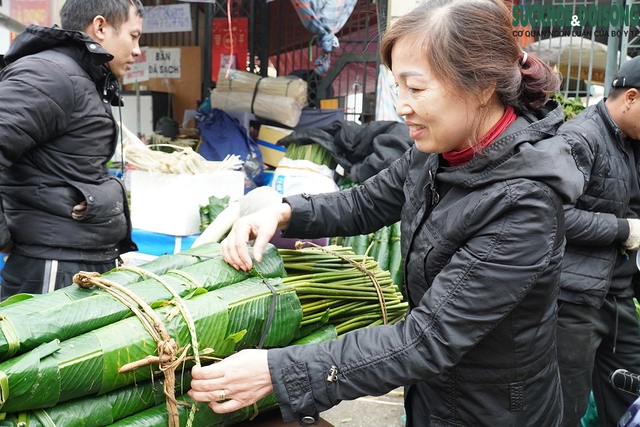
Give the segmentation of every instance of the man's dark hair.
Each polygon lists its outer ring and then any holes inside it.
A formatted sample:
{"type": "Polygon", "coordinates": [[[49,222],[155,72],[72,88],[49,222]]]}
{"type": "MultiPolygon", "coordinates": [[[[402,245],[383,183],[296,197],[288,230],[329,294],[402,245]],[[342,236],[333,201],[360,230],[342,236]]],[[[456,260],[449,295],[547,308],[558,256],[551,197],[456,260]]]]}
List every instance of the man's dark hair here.
{"type": "Polygon", "coordinates": [[[61,28],[69,30],[84,31],[93,21],[96,16],[101,15],[117,31],[121,25],[129,19],[129,11],[131,6],[135,7],[138,16],[143,17],[144,12],[144,8],[140,0],[66,0],[60,12],[61,22],[61,28]]]}
{"type": "Polygon", "coordinates": [[[609,99],[613,100],[617,98],[622,95],[630,89],[632,88],[628,87],[613,87],[609,89],[608,99],[609,99]]]}

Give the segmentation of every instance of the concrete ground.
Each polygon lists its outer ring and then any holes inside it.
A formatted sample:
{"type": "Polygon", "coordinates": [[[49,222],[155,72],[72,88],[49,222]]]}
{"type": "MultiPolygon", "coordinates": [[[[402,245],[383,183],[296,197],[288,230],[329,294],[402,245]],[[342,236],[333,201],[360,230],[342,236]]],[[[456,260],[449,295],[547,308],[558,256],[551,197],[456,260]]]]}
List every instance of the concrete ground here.
{"type": "MultiPolygon", "coordinates": [[[[322,413],[319,427],[404,427],[405,423],[401,420],[404,414],[402,387],[387,394],[377,397],[366,397],[351,401],[344,401],[335,407],[322,413]]],[[[284,423],[279,410],[275,409],[259,415],[252,421],[247,420],[234,425],[234,427],[295,427],[300,425],[296,422],[284,423]]]]}
{"type": "Polygon", "coordinates": [[[405,423],[401,420],[404,414],[403,399],[403,389],[399,388],[385,395],[377,397],[365,397],[357,399],[353,401],[344,401],[335,407],[325,412],[321,413],[321,417],[335,427],[404,427],[405,423]]]}

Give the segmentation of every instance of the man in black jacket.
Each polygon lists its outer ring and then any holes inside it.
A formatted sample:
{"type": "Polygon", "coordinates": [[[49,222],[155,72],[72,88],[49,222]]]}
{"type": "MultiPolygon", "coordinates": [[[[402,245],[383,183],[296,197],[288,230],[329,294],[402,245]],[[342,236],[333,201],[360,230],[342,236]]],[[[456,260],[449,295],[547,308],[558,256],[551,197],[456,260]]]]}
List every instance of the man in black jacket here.
{"type": "Polygon", "coordinates": [[[67,0],[61,11],[62,28],[30,26],[15,38],[4,58],[7,66],[0,74],[0,192],[4,212],[0,216],[0,247],[3,253],[11,253],[1,274],[0,298],[4,299],[17,293],[45,293],[71,284],[71,277],[80,270],[103,272],[114,268],[121,253],[137,249],[131,238],[131,225],[125,189],[120,180],[108,174],[107,163],[114,154],[118,141],[118,127],[111,112],[111,104],[120,105],[117,79],[123,76],[140,53],[139,40],[142,29],[143,7],[139,0],[67,0]]]}
{"type": "Polygon", "coordinates": [[[574,206],[565,209],[567,245],[562,267],[557,330],[559,362],[564,400],[564,427],[579,427],[588,404],[590,392],[593,391],[601,426],[616,426],[620,417],[634,400],[634,396],[615,390],[609,383],[609,375],[620,367],[640,374],[640,331],[634,301],[632,278],[637,271],[636,252],[640,243],[640,190],[638,179],[640,124],[640,56],[625,63],[614,77],[609,97],[596,105],[590,107],[561,127],[558,132],[571,142],[576,152],[581,153],[586,177],[585,190],[574,206]]]}

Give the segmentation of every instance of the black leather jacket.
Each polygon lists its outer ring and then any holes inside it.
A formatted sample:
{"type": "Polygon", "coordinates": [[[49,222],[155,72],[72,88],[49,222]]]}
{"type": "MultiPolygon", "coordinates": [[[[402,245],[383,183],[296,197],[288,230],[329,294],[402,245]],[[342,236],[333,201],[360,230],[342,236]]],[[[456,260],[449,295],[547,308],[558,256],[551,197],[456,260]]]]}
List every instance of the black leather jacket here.
{"type": "Polygon", "coordinates": [[[116,150],[118,129],[111,112],[110,101],[119,102],[117,81],[105,65],[112,57],[97,43],[82,32],[34,26],[29,26],[12,44],[4,59],[8,65],[0,75],[0,189],[5,214],[0,216],[0,247],[13,239],[15,252],[36,258],[96,262],[105,262],[117,258],[120,253],[137,249],[131,240],[131,226],[125,189],[120,180],[108,174],[107,163],[116,150]],[[72,208],[83,201],[87,203],[86,215],[80,220],[72,219],[72,208]]]}
{"type": "Polygon", "coordinates": [[[403,157],[359,187],[344,192],[286,197],[294,212],[285,236],[312,237],[369,233],[402,218],[402,246],[406,288],[410,299],[410,312],[403,323],[355,331],[334,342],[270,350],[268,358],[273,384],[285,421],[302,420],[305,416],[317,419],[318,413],[346,399],[381,394],[399,386],[408,384],[406,399],[408,426],[536,426],[557,426],[561,418],[561,390],[555,350],[555,310],[564,241],[563,204],[579,197],[585,182],[567,143],[560,138],[550,138],[562,121],[562,109],[552,100],[537,116],[521,110],[516,121],[493,143],[464,166],[444,167],[440,156],[423,153],[412,147],[403,157]],[[337,381],[327,381],[332,365],[337,368],[337,381]]]}
{"type": "MultiPolygon", "coordinates": [[[[637,217],[637,212],[629,212],[632,189],[629,184],[630,179],[638,180],[638,165],[630,171],[629,160],[634,142],[624,141],[620,130],[611,117],[603,101],[586,109],[577,116],[560,127],[558,132],[572,144],[586,175],[589,179],[583,195],[572,205],[566,206],[567,245],[561,278],[561,300],[600,308],[610,287],[616,260],[624,256],[621,252],[621,242],[627,238],[629,229],[624,217],[637,217]],[[624,233],[619,232],[621,227],[625,227],[624,233]]],[[[635,264],[635,251],[620,261],[635,264]]]]}

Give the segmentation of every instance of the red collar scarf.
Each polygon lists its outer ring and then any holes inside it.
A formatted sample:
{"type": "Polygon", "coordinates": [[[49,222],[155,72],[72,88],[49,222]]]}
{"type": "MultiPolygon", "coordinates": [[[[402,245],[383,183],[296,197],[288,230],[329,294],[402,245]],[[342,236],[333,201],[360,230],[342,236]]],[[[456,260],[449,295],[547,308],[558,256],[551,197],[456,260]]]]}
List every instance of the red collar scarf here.
{"type": "Polygon", "coordinates": [[[517,116],[512,106],[507,105],[505,112],[503,115],[485,135],[473,146],[460,151],[451,151],[442,154],[443,158],[448,161],[449,165],[453,167],[463,165],[470,161],[475,155],[475,154],[488,146],[511,124],[516,120],[517,116]]]}

